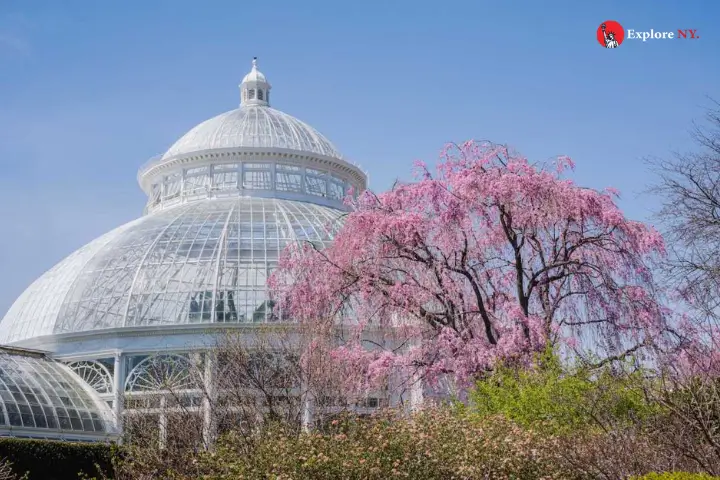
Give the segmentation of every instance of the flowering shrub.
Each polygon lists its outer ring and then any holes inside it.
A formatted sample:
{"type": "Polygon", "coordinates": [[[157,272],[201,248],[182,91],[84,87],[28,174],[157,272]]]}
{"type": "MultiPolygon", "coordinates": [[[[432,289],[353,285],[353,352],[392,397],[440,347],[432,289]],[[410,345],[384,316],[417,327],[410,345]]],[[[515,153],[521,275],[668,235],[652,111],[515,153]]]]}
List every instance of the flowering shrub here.
{"type": "Polygon", "coordinates": [[[554,453],[553,441],[528,430],[524,430],[501,417],[489,417],[479,423],[448,409],[430,409],[413,414],[410,418],[400,418],[391,412],[364,420],[348,417],[335,420],[326,432],[296,435],[288,434],[282,427],[274,427],[263,433],[251,455],[238,455],[233,437],[225,437],[215,452],[203,456],[200,461],[207,473],[204,479],[256,479],[265,478],[288,479],[386,479],[390,478],[431,479],[577,479],[585,478],[566,469],[561,458],[554,453]]]}
{"type": "Polygon", "coordinates": [[[410,415],[388,411],[366,418],[345,415],[335,418],[322,430],[303,434],[287,425],[272,424],[247,437],[241,430],[224,435],[212,451],[157,449],[157,442],[136,445],[124,444],[114,460],[115,471],[111,477],[115,480],[147,480],[158,478],[169,480],[228,480],[275,479],[279,480],[382,479],[513,479],[614,480],[631,478],[681,480],[702,480],[714,478],[701,476],[633,477],[651,472],[700,469],[713,472],[717,462],[702,465],[658,439],[652,421],[664,421],[662,414],[644,424],[619,423],[615,428],[602,429],[572,428],[553,434],[551,430],[519,425],[501,415],[479,416],[461,408],[431,407],[410,415]]]}

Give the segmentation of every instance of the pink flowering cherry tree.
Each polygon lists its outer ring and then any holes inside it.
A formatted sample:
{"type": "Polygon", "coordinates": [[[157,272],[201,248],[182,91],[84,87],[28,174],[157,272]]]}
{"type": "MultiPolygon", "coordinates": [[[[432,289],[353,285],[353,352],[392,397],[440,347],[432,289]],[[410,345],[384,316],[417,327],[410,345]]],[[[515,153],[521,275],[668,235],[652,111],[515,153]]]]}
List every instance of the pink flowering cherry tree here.
{"type": "Polygon", "coordinates": [[[662,308],[655,298],[650,265],[664,250],[662,238],[654,228],[626,218],[615,203],[616,192],[582,188],[562,176],[574,164],[564,156],[547,165],[537,166],[505,147],[487,143],[468,142],[460,146],[450,145],[444,150],[435,175],[419,163],[416,182],[398,184],[382,194],[362,193],[353,204],[331,246],[320,251],[308,243],[287,249],[269,284],[282,307],[296,320],[312,327],[317,333],[316,349],[328,349],[351,388],[371,388],[394,372],[432,380],[448,375],[460,382],[470,381],[489,369],[500,359],[527,359],[529,354],[558,342],[582,355],[591,352],[594,358],[615,358],[648,345],[665,331],[662,308]],[[328,348],[320,339],[343,332],[342,341],[328,348]]]}

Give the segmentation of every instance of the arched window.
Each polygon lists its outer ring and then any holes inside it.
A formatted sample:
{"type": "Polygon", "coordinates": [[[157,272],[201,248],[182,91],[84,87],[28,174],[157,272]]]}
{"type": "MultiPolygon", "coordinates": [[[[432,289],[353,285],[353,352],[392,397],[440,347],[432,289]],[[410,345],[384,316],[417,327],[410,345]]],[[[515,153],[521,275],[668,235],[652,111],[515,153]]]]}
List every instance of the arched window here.
{"type": "Polygon", "coordinates": [[[263,95],[263,91],[262,89],[258,89],[258,100],[264,100],[263,95]]]}
{"type": "Polygon", "coordinates": [[[251,100],[255,98],[255,90],[253,89],[249,89],[248,92],[248,100],[251,100]]]}

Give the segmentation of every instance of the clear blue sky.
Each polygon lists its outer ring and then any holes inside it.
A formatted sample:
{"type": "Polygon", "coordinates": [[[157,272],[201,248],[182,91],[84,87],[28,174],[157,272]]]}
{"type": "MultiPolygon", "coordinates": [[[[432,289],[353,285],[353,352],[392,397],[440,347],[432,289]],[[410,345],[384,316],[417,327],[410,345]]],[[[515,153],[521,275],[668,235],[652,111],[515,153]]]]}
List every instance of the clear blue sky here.
{"type": "Polygon", "coordinates": [[[639,196],[651,179],[642,157],[692,148],[687,130],[708,104],[706,94],[720,99],[720,2],[715,0],[675,1],[420,1],[192,1],[0,0],[0,316],[32,280],[77,248],[106,231],[140,215],[145,200],[135,181],[136,170],[146,159],[161,152],[193,125],[238,105],[238,84],[255,54],[274,87],[273,106],[308,122],[329,137],[346,156],[361,163],[370,173],[372,189],[387,189],[396,177],[407,178],[413,159],[433,161],[444,142],[475,138],[510,143],[531,158],[540,160],[568,153],[578,163],[574,179],[588,187],[618,187],[624,195],[621,204],[631,218],[648,219],[653,200],[639,196]],[[626,42],[614,51],[601,48],[595,40],[595,30],[603,20],[618,20],[626,29],[657,30],[698,29],[699,41],[626,42]]]}

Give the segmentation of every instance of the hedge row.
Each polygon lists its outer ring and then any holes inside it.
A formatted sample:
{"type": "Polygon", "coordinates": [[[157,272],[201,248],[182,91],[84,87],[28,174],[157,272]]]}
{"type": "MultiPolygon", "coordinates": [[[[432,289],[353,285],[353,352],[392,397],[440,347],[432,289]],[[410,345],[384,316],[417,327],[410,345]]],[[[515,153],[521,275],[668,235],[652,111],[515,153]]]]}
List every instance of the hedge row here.
{"type": "Polygon", "coordinates": [[[707,474],[701,473],[672,472],[667,472],[665,473],[652,473],[639,477],[635,477],[630,480],[720,480],[720,477],[712,476],[707,474]]]}
{"type": "Polygon", "coordinates": [[[42,440],[3,438],[0,442],[0,459],[6,459],[11,462],[15,473],[22,475],[29,471],[29,480],[77,480],[80,472],[84,473],[92,477],[98,474],[97,464],[104,472],[109,472],[112,455],[112,445],[99,443],[82,443],[42,440]]]}

